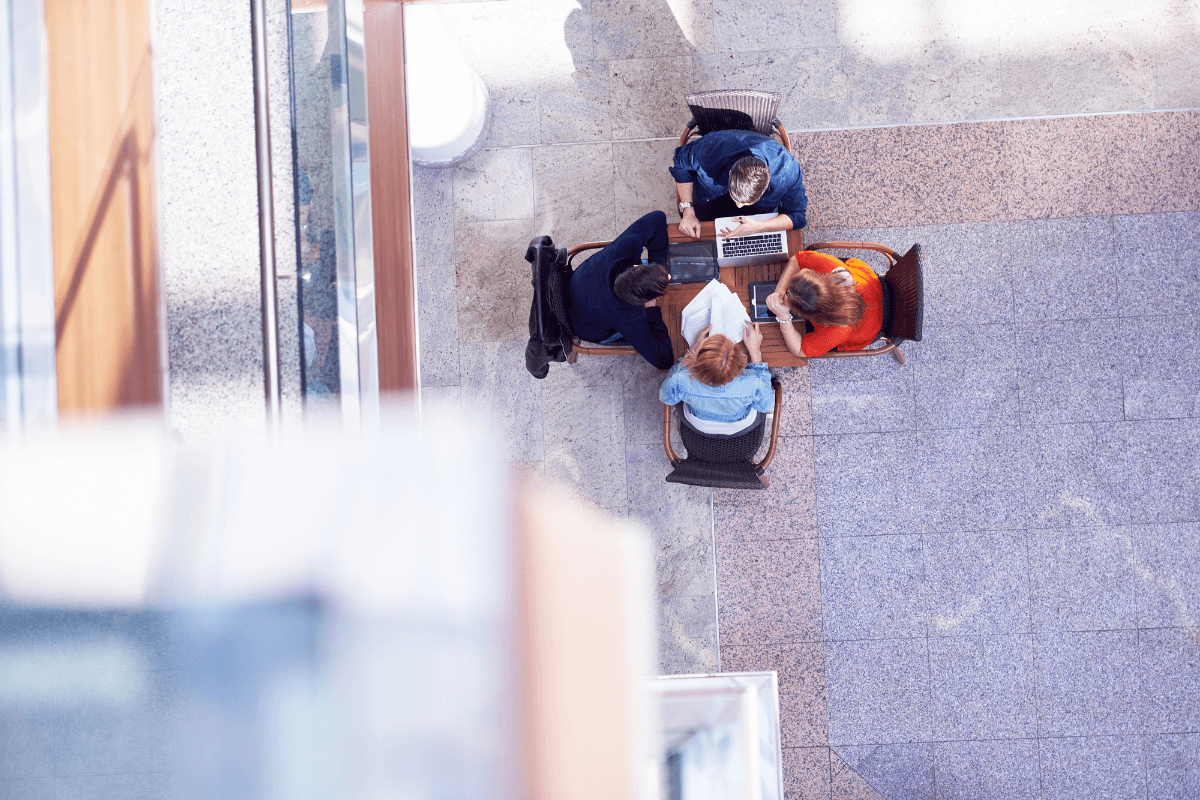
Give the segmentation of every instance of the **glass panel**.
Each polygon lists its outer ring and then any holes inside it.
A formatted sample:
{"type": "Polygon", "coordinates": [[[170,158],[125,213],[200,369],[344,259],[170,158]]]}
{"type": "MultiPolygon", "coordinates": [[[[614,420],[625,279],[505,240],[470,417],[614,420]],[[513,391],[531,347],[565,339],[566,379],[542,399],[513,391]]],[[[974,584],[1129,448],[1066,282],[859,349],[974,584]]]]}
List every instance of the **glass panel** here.
{"type": "Polygon", "coordinates": [[[649,680],[643,684],[657,700],[659,719],[656,772],[661,776],[662,795],[671,800],[708,800],[712,798],[744,798],[748,800],[783,800],[777,681],[774,672],[666,677],[649,680]]]}
{"type": "Polygon", "coordinates": [[[372,238],[361,0],[328,0],[327,5],[307,0],[293,1],[290,17],[293,116],[300,289],[302,371],[307,407],[340,406],[345,422],[358,425],[364,414],[374,419],[378,405],[378,372],[376,350],[372,238]]]}
{"type": "Polygon", "coordinates": [[[0,431],[15,432],[21,428],[53,425],[57,417],[57,391],[55,367],[55,322],[50,212],[48,98],[45,33],[41,1],[16,3],[0,21],[0,431]]]}

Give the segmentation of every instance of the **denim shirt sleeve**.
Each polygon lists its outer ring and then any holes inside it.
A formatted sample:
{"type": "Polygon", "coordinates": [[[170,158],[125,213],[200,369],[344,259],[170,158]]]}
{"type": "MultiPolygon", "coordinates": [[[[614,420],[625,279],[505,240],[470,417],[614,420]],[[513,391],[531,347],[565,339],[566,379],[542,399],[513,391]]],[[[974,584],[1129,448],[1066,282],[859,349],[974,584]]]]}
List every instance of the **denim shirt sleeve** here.
{"type": "Polygon", "coordinates": [[[685,394],[687,380],[688,376],[683,368],[682,359],[674,364],[660,388],[659,399],[664,405],[675,405],[682,401],[685,394]]]}
{"type": "Polygon", "coordinates": [[[692,143],[676,148],[673,163],[669,170],[676,183],[694,183],[696,175],[695,166],[692,156],[693,150],[692,143]]]}
{"type": "Polygon", "coordinates": [[[763,363],[753,363],[748,365],[748,369],[753,371],[758,382],[752,403],[752,407],[761,413],[768,413],[774,410],[774,392],[771,383],[771,376],[767,364],[763,363]]]}
{"type": "Polygon", "coordinates": [[[785,214],[791,218],[794,230],[806,227],[806,217],[807,199],[803,184],[801,176],[782,199],[779,212],[785,214]]]}

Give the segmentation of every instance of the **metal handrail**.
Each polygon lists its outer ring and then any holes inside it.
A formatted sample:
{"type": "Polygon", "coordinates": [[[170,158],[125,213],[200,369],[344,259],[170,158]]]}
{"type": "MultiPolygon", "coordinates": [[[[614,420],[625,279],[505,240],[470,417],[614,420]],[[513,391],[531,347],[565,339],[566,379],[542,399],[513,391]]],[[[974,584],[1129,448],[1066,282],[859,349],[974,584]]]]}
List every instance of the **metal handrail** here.
{"type": "Polygon", "coordinates": [[[272,433],[278,433],[281,422],[281,390],[278,327],[277,275],[274,244],[273,194],[270,137],[266,33],[266,13],[264,0],[251,0],[252,50],[253,65],[260,249],[261,311],[265,402],[268,427],[272,433]]]}

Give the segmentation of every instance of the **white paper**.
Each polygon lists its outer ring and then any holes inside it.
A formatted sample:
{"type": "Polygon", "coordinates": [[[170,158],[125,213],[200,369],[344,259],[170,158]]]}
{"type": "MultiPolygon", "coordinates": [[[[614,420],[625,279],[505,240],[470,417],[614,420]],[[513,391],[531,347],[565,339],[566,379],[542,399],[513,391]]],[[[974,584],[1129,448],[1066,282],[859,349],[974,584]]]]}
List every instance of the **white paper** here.
{"type": "Polygon", "coordinates": [[[694,344],[699,333],[705,326],[712,325],[711,335],[723,334],[736,343],[742,341],[745,323],[749,322],[749,316],[739,297],[718,280],[711,280],[683,310],[681,316],[681,333],[690,346],[694,344]]]}

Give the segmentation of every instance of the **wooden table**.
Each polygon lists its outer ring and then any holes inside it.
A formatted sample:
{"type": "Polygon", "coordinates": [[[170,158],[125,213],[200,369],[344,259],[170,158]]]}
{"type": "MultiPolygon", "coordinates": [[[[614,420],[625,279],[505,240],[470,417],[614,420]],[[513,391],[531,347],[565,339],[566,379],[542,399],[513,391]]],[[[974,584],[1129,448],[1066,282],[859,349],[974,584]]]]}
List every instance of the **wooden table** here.
{"type": "MultiPolygon", "coordinates": [[[[682,309],[703,289],[704,283],[671,285],[660,302],[664,322],[670,334],[675,358],[679,359],[687,350],[688,344],[681,334],[682,309]]],[[[744,306],[749,310],[749,284],[756,282],[777,280],[787,262],[786,257],[777,263],[753,266],[721,268],[719,280],[739,296],[744,306]]],[[[761,349],[764,361],[772,367],[793,367],[807,364],[807,358],[794,356],[786,347],[778,323],[763,323],[761,327],[763,338],[761,349]]],[[[794,254],[803,248],[803,232],[795,229],[787,232],[788,254],[794,254]]],[[[673,242],[695,240],[680,233],[677,224],[668,224],[668,239],[673,242]]],[[[704,221],[701,225],[701,239],[715,239],[715,223],[704,221]]]]}

